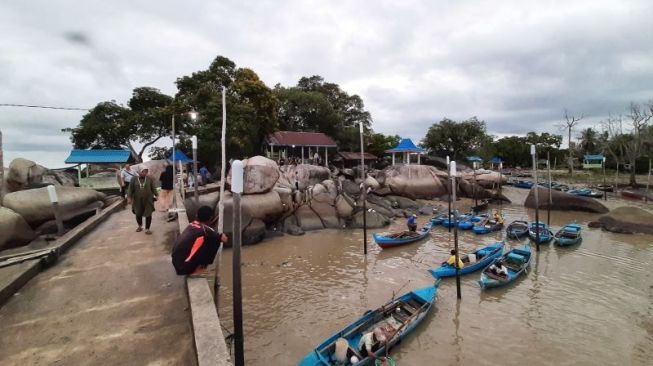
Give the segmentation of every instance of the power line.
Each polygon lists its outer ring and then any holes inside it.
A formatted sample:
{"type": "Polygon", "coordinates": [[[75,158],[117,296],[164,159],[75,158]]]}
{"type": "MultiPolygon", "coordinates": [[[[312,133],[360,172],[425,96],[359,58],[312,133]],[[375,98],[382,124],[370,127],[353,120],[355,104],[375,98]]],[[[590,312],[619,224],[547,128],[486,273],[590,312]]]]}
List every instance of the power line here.
{"type": "Polygon", "coordinates": [[[82,111],[87,111],[91,109],[85,108],[78,108],[64,107],[44,106],[34,105],[16,104],[0,103],[0,107],[22,107],[29,108],[50,109],[61,110],[82,111]]]}

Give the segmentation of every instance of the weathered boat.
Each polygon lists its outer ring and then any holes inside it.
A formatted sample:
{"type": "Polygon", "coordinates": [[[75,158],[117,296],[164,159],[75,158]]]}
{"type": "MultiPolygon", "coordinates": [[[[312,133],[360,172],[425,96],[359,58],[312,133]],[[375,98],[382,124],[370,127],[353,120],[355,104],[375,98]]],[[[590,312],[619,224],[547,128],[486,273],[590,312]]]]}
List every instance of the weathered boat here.
{"type": "Polygon", "coordinates": [[[539,244],[547,243],[553,238],[553,234],[547,225],[541,222],[537,223],[534,222],[530,224],[529,229],[528,236],[529,234],[530,239],[537,242],[537,234],[539,230],[539,244]]]}
{"type": "Polygon", "coordinates": [[[614,186],[609,184],[598,184],[596,188],[601,191],[606,192],[614,192],[614,186]]]}
{"type": "Polygon", "coordinates": [[[532,254],[529,246],[526,245],[520,248],[516,248],[511,250],[499,258],[494,260],[493,263],[500,260],[507,269],[508,274],[504,276],[495,274],[490,271],[489,266],[484,269],[478,282],[482,290],[505,285],[514,281],[523,273],[525,273],[527,269],[530,265],[532,260],[532,254]]]}
{"type": "Polygon", "coordinates": [[[373,237],[376,243],[382,248],[388,248],[407,244],[418,241],[425,238],[431,230],[433,225],[430,221],[424,225],[424,227],[417,231],[405,231],[397,233],[387,234],[374,233],[373,237]]]}
{"type": "Polygon", "coordinates": [[[299,366],[313,366],[350,365],[351,356],[356,356],[360,362],[355,363],[356,366],[373,365],[373,360],[369,357],[364,358],[359,354],[358,346],[363,335],[372,331],[377,327],[381,328],[385,333],[388,340],[386,344],[374,352],[377,357],[383,356],[394,346],[400,343],[420,324],[431,309],[436,297],[440,281],[436,281],[435,285],[409,292],[397,299],[393,299],[376,310],[366,312],[363,316],[340,331],[325,340],[299,362],[299,366]],[[343,355],[344,362],[336,358],[336,342],[344,344],[346,351],[343,355]]]}
{"type": "Polygon", "coordinates": [[[481,202],[471,208],[474,212],[479,212],[487,209],[490,201],[488,200],[490,199],[483,199],[481,202]]]}
{"type": "Polygon", "coordinates": [[[529,189],[533,187],[534,183],[535,182],[530,181],[520,180],[516,180],[512,182],[513,187],[529,189]]]}
{"type": "MultiPolygon", "coordinates": [[[[475,258],[470,258],[470,255],[463,255],[459,257],[463,262],[465,264],[463,268],[459,269],[459,275],[463,275],[475,272],[486,267],[502,254],[504,246],[504,242],[499,242],[479,249],[472,253],[475,258]],[[473,262],[472,259],[476,259],[473,262]]],[[[450,277],[455,276],[455,267],[446,263],[441,263],[441,266],[435,269],[429,269],[428,271],[433,277],[438,278],[450,277]]]]}
{"type": "Polygon", "coordinates": [[[633,191],[623,190],[625,191],[621,191],[621,196],[624,198],[635,200],[644,200],[653,201],[653,195],[648,195],[648,196],[643,192],[633,191]]]}
{"type": "Polygon", "coordinates": [[[472,229],[474,233],[479,235],[482,234],[486,234],[491,232],[500,231],[503,227],[503,221],[498,221],[495,219],[488,219],[475,224],[472,229]]]}
{"type": "Polygon", "coordinates": [[[573,224],[569,224],[560,229],[555,235],[554,239],[556,243],[561,246],[568,246],[578,244],[582,241],[581,226],[575,223],[573,224]]]}
{"type": "Polygon", "coordinates": [[[589,188],[581,188],[579,189],[574,189],[567,191],[567,193],[577,195],[577,196],[590,197],[598,198],[603,196],[603,193],[599,191],[593,190],[589,188]]]}
{"type": "Polygon", "coordinates": [[[569,191],[569,186],[565,184],[559,184],[555,185],[552,185],[552,189],[559,191],[565,192],[569,191]]]}
{"type": "Polygon", "coordinates": [[[431,219],[431,222],[433,226],[441,225],[443,222],[443,221],[447,219],[449,215],[447,214],[441,214],[436,216],[431,219]]]}
{"type": "Polygon", "coordinates": [[[527,235],[529,230],[529,223],[525,221],[521,220],[516,220],[510,223],[506,229],[506,231],[508,238],[518,239],[527,235]]]}

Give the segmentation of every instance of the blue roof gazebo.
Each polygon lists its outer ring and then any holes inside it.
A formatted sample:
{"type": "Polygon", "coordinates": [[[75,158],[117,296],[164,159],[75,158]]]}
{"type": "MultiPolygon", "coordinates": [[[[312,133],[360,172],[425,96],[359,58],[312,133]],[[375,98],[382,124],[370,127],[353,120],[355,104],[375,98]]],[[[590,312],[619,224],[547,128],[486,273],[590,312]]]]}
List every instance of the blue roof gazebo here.
{"type": "MultiPolygon", "coordinates": [[[[108,185],[104,182],[95,182],[89,178],[90,168],[90,164],[122,164],[130,162],[132,158],[131,152],[127,150],[114,150],[94,149],[90,150],[74,149],[65,161],[66,164],[78,164],[78,183],[80,187],[88,187],[97,189],[104,188],[115,188],[110,184],[108,185]],[[81,174],[81,164],[86,164],[86,177],[83,181],[81,174]]],[[[117,185],[116,179],[112,177],[108,180],[117,185]]]]}
{"type": "Polygon", "coordinates": [[[410,165],[410,154],[418,154],[418,164],[422,163],[421,162],[421,155],[427,151],[418,147],[408,138],[403,138],[397,146],[391,149],[385,151],[392,154],[392,164],[395,165],[395,153],[404,153],[404,164],[410,165]]]}
{"type": "Polygon", "coordinates": [[[193,163],[193,160],[186,155],[180,150],[175,150],[174,159],[172,154],[166,159],[172,162],[186,164],[193,163]]]}
{"type": "Polygon", "coordinates": [[[488,161],[494,169],[494,165],[497,165],[499,169],[502,169],[502,165],[503,161],[501,157],[497,156],[494,156],[488,161]]]}

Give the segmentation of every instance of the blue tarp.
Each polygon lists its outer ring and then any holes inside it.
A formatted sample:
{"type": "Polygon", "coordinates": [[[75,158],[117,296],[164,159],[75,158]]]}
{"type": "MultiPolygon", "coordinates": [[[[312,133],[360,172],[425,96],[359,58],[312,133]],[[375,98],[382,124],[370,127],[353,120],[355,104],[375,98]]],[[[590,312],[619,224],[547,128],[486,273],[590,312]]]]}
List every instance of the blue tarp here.
{"type": "MultiPolygon", "coordinates": [[[[175,162],[181,162],[182,164],[191,163],[194,161],[187,156],[180,150],[175,150],[175,162]]],[[[168,158],[168,160],[172,161],[173,159],[171,154],[168,158]]]]}
{"type": "Polygon", "coordinates": [[[602,162],[604,157],[603,155],[599,154],[597,155],[584,155],[584,160],[589,161],[598,161],[602,162]]]}
{"type": "Polygon", "coordinates": [[[389,150],[386,150],[386,152],[391,153],[396,152],[394,153],[401,152],[409,152],[422,153],[427,151],[423,149],[418,147],[413,143],[411,139],[405,138],[406,139],[402,139],[400,143],[394,148],[389,150]]]}
{"type": "Polygon", "coordinates": [[[131,156],[130,150],[103,150],[99,149],[91,150],[79,150],[72,150],[69,156],[65,161],[66,164],[80,164],[84,163],[91,164],[101,164],[124,163],[128,162],[131,156]]]}

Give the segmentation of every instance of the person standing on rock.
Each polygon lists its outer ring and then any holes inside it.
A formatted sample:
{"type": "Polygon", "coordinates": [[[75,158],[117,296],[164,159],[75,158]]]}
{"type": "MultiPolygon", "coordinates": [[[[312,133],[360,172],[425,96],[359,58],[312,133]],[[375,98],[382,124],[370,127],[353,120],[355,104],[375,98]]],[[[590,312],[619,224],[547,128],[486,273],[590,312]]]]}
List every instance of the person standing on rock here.
{"type": "Polygon", "coordinates": [[[136,176],[135,174],[131,172],[130,168],[130,164],[125,164],[123,168],[118,172],[118,182],[121,188],[121,197],[124,199],[128,188],[132,179],[136,176]]]}
{"type": "Polygon", "coordinates": [[[127,195],[128,201],[132,206],[132,212],[135,214],[138,227],[136,231],[139,232],[143,230],[143,224],[142,220],[145,216],[145,233],[149,235],[151,234],[150,228],[152,220],[152,214],[154,210],[154,202],[157,198],[157,193],[155,189],[154,184],[151,179],[147,176],[149,171],[147,167],[140,168],[139,174],[136,178],[131,180],[127,195]]]}
{"type": "Polygon", "coordinates": [[[206,267],[213,263],[221,242],[225,243],[228,239],[225,234],[217,233],[210,225],[213,220],[214,212],[210,207],[205,205],[199,208],[197,214],[197,219],[191,223],[185,229],[178,238],[171,253],[172,263],[178,275],[203,275],[207,274],[206,267]]]}

